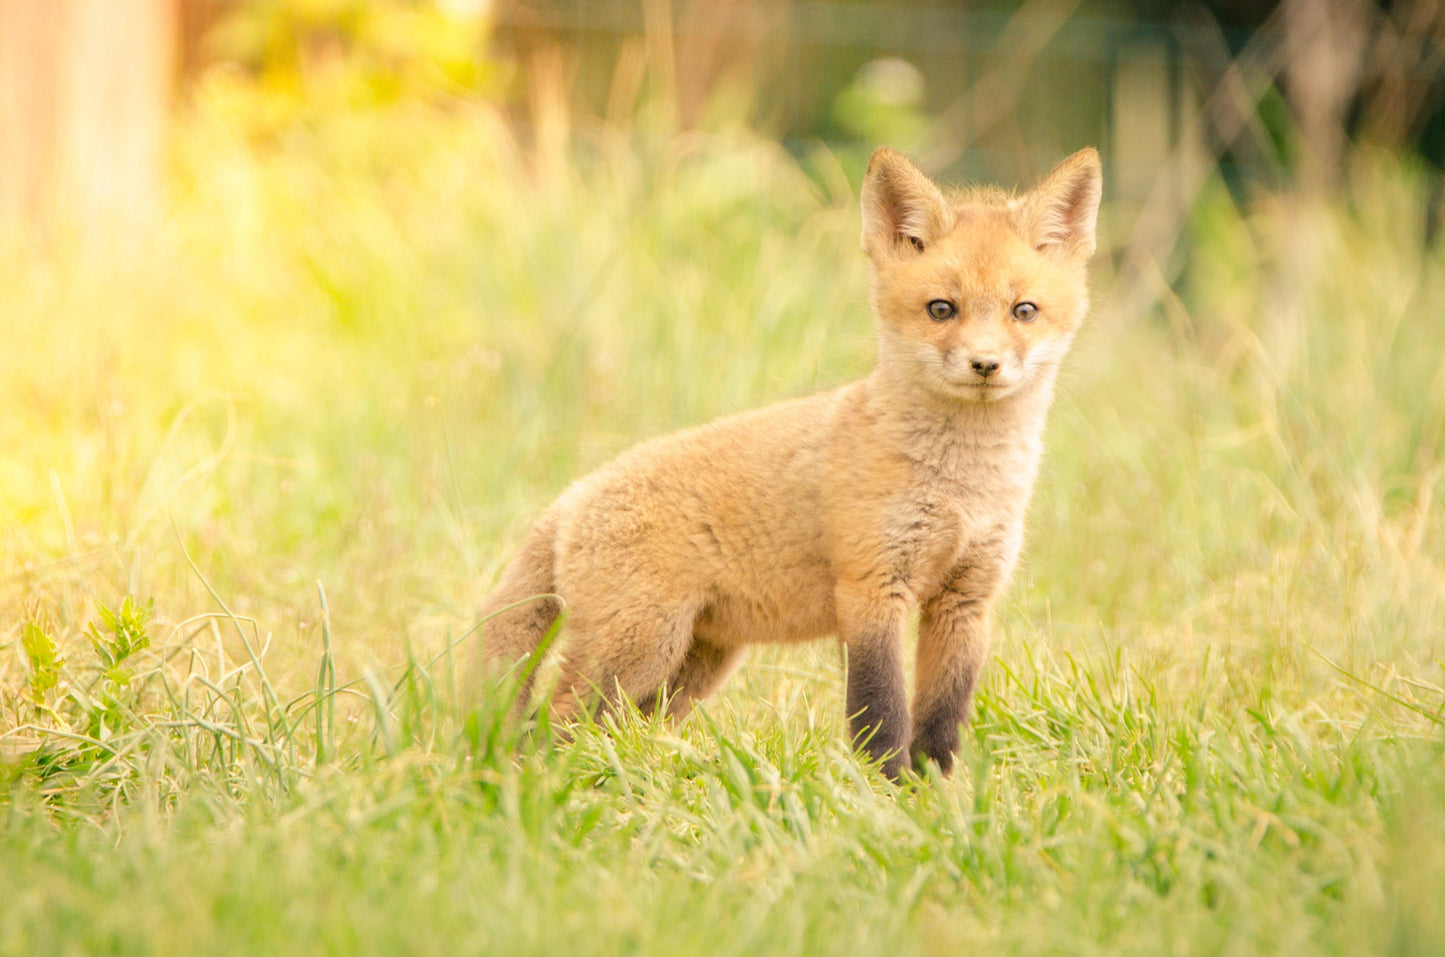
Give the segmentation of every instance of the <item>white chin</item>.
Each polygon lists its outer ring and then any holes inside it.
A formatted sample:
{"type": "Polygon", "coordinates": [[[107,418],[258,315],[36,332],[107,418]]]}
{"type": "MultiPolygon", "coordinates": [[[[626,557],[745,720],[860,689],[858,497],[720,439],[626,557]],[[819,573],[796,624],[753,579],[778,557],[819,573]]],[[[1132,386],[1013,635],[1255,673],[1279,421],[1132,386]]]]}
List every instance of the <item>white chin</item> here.
{"type": "Polygon", "coordinates": [[[956,398],[973,402],[985,403],[1000,400],[1013,394],[1017,388],[1017,383],[992,382],[988,383],[964,381],[965,382],[949,382],[948,387],[951,395],[956,398]]]}

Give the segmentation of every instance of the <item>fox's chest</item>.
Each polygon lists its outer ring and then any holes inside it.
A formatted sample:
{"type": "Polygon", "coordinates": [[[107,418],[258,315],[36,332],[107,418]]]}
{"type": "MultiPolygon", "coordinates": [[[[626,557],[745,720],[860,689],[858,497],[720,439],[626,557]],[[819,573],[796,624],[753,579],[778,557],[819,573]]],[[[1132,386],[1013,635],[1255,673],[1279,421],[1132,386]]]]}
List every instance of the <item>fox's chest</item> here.
{"type": "Polygon", "coordinates": [[[919,481],[893,498],[882,517],[883,556],[891,571],[903,580],[917,600],[923,600],[962,575],[985,579],[1005,578],[1017,557],[1022,541],[1023,520],[1032,485],[1033,473],[1012,462],[1012,467],[967,470],[964,474],[941,478],[934,472],[930,481],[919,481]]]}
{"type": "Polygon", "coordinates": [[[1014,522],[1011,513],[1001,509],[985,510],[972,503],[961,503],[938,499],[914,499],[897,503],[884,530],[883,558],[893,576],[903,581],[917,599],[930,595],[963,569],[994,559],[1014,522]]]}

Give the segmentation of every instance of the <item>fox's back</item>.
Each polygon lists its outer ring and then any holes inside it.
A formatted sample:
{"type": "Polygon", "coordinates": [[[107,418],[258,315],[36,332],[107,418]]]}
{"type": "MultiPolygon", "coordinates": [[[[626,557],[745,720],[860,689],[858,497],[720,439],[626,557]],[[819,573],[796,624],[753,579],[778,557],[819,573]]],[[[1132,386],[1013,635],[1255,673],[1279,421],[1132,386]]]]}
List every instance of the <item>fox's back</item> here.
{"type": "Polygon", "coordinates": [[[742,413],[641,443],[571,486],[557,502],[556,589],[577,610],[611,604],[622,591],[634,597],[639,588],[693,597],[700,607],[697,632],[719,642],[805,640],[832,630],[832,580],[825,517],[819,509],[830,438],[843,394],[855,385],[742,413]]]}

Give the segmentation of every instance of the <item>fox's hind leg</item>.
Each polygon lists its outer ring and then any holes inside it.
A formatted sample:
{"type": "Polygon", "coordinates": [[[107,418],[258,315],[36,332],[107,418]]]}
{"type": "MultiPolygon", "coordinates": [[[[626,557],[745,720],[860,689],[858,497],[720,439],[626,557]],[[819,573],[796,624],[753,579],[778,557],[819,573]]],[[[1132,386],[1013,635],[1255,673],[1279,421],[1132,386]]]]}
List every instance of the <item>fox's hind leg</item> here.
{"type": "Polygon", "coordinates": [[[695,637],[676,673],[661,687],[638,697],[639,708],[647,714],[665,706],[668,718],[676,723],[686,717],[696,703],[710,696],[736,669],[747,653],[744,646],[724,647],[702,638],[695,637]]]}
{"type": "Polygon", "coordinates": [[[562,673],[553,701],[553,718],[564,721],[573,718],[584,708],[600,705],[604,710],[624,696],[635,701],[644,700],[668,683],[682,669],[693,641],[692,630],[698,608],[692,604],[667,607],[649,606],[615,609],[606,615],[590,619],[580,606],[569,621],[562,673]]]}
{"type": "Polygon", "coordinates": [[[556,518],[548,512],[542,516],[530,531],[482,610],[482,671],[489,682],[496,682],[510,672],[525,676],[516,689],[517,697],[513,704],[513,714],[520,718],[530,698],[533,672],[532,663],[524,660],[536,653],[563,607],[554,593],[554,559],[556,518]]]}

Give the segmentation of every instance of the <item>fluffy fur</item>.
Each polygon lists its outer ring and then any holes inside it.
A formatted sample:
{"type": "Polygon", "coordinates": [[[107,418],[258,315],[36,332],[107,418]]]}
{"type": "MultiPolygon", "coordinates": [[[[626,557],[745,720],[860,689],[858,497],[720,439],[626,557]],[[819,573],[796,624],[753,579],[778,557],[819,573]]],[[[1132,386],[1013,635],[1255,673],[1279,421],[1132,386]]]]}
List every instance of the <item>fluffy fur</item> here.
{"type": "Polygon", "coordinates": [[[872,265],[872,304],[878,331],[877,367],[861,381],[644,442],[571,486],[537,521],[485,608],[484,657],[495,674],[534,652],[559,611],[558,595],[568,607],[561,678],[551,704],[559,720],[625,695],[641,702],[666,694],[670,715],[681,716],[723,682],[753,643],[837,637],[847,647],[847,704],[854,740],[895,778],[908,761],[934,760],[947,773],[989,648],[991,612],[1017,561],[1056,373],[1087,310],[1086,262],[1094,251],[1101,178],[1098,155],[1089,148],[1066,159],[1036,189],[1020,197],[989,190],[947,196],[903,156],[886,148],[873,155],[862,191],[862,245],[872,265]],[[914,608],[921,613],[911,717],[901,661],[905,624],[914,608]]]}

